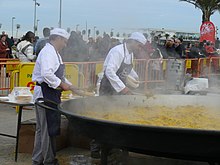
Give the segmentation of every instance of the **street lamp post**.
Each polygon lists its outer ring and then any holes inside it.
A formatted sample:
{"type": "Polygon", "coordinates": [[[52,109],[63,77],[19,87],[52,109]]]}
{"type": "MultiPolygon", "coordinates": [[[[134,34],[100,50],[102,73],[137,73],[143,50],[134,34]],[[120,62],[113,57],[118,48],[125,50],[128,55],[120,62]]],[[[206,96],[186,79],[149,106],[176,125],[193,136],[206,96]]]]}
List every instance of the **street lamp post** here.
{"type": "Polygon", "coordinates": [[[59,28],[61,28],[62,18],[62,0],[60,0],[60,6],[59,19],[59,28]]]}
{"type": "Polygon", "coordinates": [[[94,26],[94,40],[96,40],[96,26],[94,26]]]}
{"type": "Polygon", "coordinates": [[[15,17],[12,17],[12,38],[13,36],[13,31],[14,21],[15,17]]]}
{"type": "Polygon", "coordinates": [[[76,28],[76,32],[78,32],[79,23],[78,25],[77,23],[76,28]]]}
{"type": "Polygon", "coordinates": [[[37,2],[37,0],[33,0],[34,2],[34,28],[33,26],[34,30],[34,35],[36,32],[36,6],[40,6],[40,3],[37,2]]]}
{"type": "Polygon", "coordinates": [[[20,24],[17,24],[16,27],[17,31],[16,29],[16,38],[18,38],[18,29],[20,29],[20,24]]]}
{"type": "Polygon", "coordinates": [[[110,36],[113,37],[113,30],[115,29],[111,28],[110,36]]]}
{"type": "Polygon", "coordinates": [[[37,31],[36,35],[38,36],[38,30],[39,32],[38,28],[39,22],[41,20],[37,19],[36,30],[37,31]]]}

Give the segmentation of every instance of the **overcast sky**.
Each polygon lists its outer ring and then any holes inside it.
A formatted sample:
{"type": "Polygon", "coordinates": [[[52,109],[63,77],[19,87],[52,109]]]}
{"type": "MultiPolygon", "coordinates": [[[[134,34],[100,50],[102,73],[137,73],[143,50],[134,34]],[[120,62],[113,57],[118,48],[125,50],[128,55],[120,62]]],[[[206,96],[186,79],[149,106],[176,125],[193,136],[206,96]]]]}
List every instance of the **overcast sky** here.
{"type": "MultiPolygon", "coordinates": [[[[94,30],[94,26],[96,26],[96,30],[100,30],[101,33],[105,31],[108,33],[113,29],[114,33],[128,31],[129,29],[144,28],[160,28],[191,32],[199,32],[199,28],[201,24],[201,11],[192,5],[185,2],[179,2],[179,0],[62,0],[62,28],[75,30],[77,24],[79,30],[85,29],[87,24],[88,29],[94,30]]],[[[6,31],[10,36],[12,33],[12,17],[15,17],[14,24],[14,37],[16,34],[16,24],[20,24],[21,28],[18,33],[18,37],[29,30],[33,31],[34,19],[34,0],[0,0],[0,23],[2,24],[1,31],[6,31]]],[[[60,0],[36,0],[41,5],[37,7],[37,19],[39,19],[39,30],[38,34],[41,35],[43,27],[58,27],[59,15],[60,12],[59,7],[60,0]]],[[[211,17],[211,21],[220,28],[220,15],[218,11],[211,17]]]]}

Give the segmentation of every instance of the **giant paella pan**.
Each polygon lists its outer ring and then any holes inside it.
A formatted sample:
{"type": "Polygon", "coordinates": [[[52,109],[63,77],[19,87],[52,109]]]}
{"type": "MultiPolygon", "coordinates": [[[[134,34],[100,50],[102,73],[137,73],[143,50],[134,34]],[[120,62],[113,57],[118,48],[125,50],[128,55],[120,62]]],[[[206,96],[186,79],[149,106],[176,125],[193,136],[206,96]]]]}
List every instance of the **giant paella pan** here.
{"type": "Polygon", "coordinates": [[[80,133],[96,140],[105,146],[110,146],[113,148],[119,148],[131,151],[150,155],[159,156],[182,159],[195,160],[213,162],[219,162],[220,158],[220,95],[216,95],[201,96],[177,95],[156,95],[153,97],[149,98],[145,96],[138,96],[134,95],[128,96],[106,96],[92,97],[70,100],[62,102],[59,106],[59,111],[67,117],[74,128],[80,133]]]}

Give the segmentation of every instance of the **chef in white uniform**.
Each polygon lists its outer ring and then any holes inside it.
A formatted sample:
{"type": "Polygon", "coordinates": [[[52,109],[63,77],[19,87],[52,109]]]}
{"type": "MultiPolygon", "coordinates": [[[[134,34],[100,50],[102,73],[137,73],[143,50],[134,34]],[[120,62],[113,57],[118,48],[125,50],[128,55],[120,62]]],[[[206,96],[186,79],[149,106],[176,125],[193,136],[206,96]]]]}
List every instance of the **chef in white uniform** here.
{"type": "MultiPolygon", "coordinates": [[[[57,104],[46,104],[56,110],[58,105],[61,101],[61,92],[63,91],[70,90],[74,91],[76,89],[64,76],[64,65],[61,57],[59,53],[66,45],[67,42],[70,35],[66,30],[60,28],[56,28],[52,30],[48,42],[45,46],[40,52],[36,61],[34,69],[32,78],[33,82],[36,82],[36,85],[34,89],[34,100],[36,101],[37,98],[44,98],[45,100],[49,100],[57,104]]],[[[61,117],[59,113],[55,111],[45,109],[36,105],[36,126],[35,141],[33,153],[32,158],[32,165],[59,165],[58,161],[56,158],[56,153],[55,140],[56,136],[60,134],[60,125],[61,117]]]]}
{"type": "Polygon", "coordinates": [[[102,95],[127,94],[131,94],[129,87],[127,85],[126,81],[128,76],[132,76],[134,80],[138,80],[138,76],[136,72],[135,72],[133,68],[133,64],[134,52],[138,51],[140,47],[144,47],[147,41],[145,37],[142,33],[138,32],[133,32],[130,37],[121,44],[114,47],[110,50],[105,60],[104,65],[104,70],[103,68],[104,75],[102,80],[101,81],[99,94],[102,95]]]}
{"type": "MultiPolygon", "coordinates": [[[[116,46],[111,49],[107,55],[106,59],[105,59],[103,71],[104,75],[102,79],[100,84],[99,95],[125,95],[132,94],[127,83],[127,77],[130,76],[135,80],[138,80],[138,76],[136,72],[135,72],[133,68],[133,64],[134,52],[139,52],[137,51],[141,48],[140,47],[144,48],[147,41],[145,37],[142,33],[138,32],[133,32],[130,37],[121,44],[116,46]]],[[[99,158],[100,156],[100,145],[93,139],[90,144],[91,156],[93,158],[99,158]]]]}

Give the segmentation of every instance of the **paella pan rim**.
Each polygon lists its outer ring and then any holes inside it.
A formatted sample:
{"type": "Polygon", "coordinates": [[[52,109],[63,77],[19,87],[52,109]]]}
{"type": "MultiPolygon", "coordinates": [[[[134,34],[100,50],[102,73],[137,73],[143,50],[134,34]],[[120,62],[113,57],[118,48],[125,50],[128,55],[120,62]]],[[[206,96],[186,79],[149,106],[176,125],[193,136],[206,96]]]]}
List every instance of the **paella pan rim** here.
{"type": "MultiPolygon", "coordinates": [[[[64,101],[58,105],[58,108],[60,112],[66,116],[71,116],[79,119],[88,121],[89,122],[93,122],[98,123],[104,125],[108,125],[110,124],[115,126],[116,127],[132,127],[136,129],[149,129],[160,132],[160,131],[167,132],[172,132],[176,131],[182,133],[180,132],[188,133],[192,134],[193,131],[193,134],[205,134],[207,135],[212,134],[220,135],[220,130],[205,129],[193,128],[174,127],[168,126],[161,126],[147,125],[135,124],[127,123],[123,122],[115,121],[100,119],[93,118],[84,116],[69,112],[63,108],[63,104],[65,104],[72,101],[76,101],[79,100],[84,99],[86,98],[78,98],[76,99],[72,99],[64,101]]],[[[91,97],[87,97],[86,99],[89,99],[93,97],[91,97]]],[[[146,99],[148,99],[147,96],[146,99]]],[[[99,95],[98,97],[100,97],[99,95]]]]}

